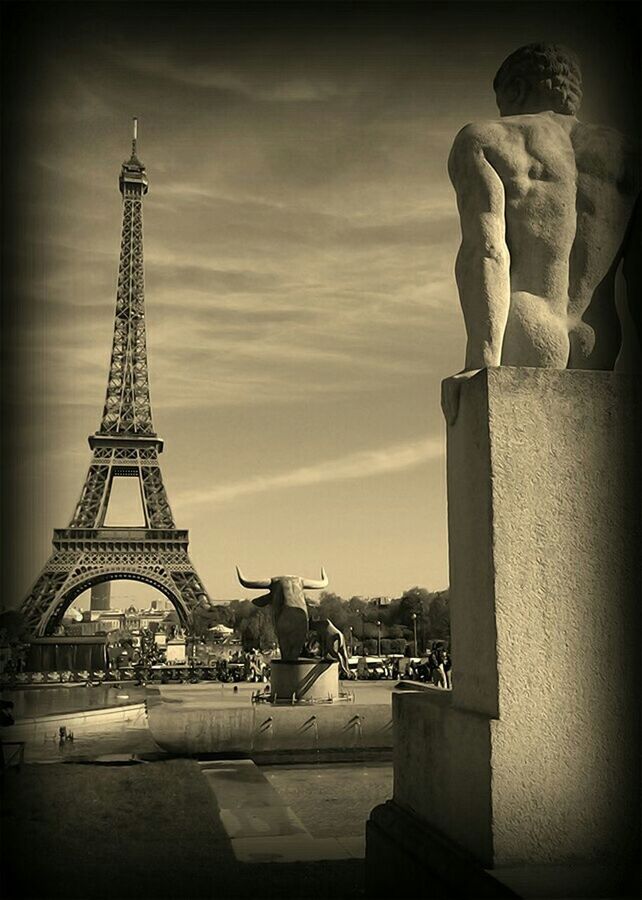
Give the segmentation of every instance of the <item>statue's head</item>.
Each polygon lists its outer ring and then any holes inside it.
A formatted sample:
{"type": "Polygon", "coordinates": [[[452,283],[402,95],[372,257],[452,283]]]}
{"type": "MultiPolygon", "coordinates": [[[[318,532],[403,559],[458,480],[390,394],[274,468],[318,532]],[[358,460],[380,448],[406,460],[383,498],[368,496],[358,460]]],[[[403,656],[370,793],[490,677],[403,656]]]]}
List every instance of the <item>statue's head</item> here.
{"type": "Polygon", "coordinates": [[[522,47],[511,54],[502,64],[495,77],[493,84],[501,116],[536,113],[550,110],[563,115],[575,115],[579,108],[582,97],[581,72],[578,58],[572,51],[560,45],[544,43],[534,43],[522,47]]]}

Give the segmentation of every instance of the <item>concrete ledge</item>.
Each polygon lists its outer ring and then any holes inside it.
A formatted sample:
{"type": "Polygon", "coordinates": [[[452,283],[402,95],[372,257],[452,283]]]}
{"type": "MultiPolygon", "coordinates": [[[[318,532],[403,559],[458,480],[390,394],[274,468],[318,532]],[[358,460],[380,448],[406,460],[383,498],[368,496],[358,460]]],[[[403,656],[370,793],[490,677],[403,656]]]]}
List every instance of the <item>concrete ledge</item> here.
{"type": "Polygon", "coordinates": [[[400,807],[392,800],[373,809],[366,827],[366,892],[368,897],[401,897],[460,898],[477,898],[487,900],[519,897],[516,893],[493,877],[468,854],[427,825],[418,817],[400,807]]]}
{"type": "Polygon", "coordinates": [[[394,751],[394,798],[398,806],[418,816],[428,827],[445,834],[476,857],[481,865],[491,866],[493,862],[493,817],[491,793],[492,768],[491,721],[488,716],[453,708],[453,693],[445,691],[429,692],[403,692],[393,695],[394,751]]]}
{"type": "Polygon", "coordinates": [[[224,709],[184,708],[179,704],[163,703],[149,706],[149,727],[155,741],[168,752],[179,754],[239,754],[262,757],[284,752],[308,752],[343,751],[353,754],[373,750],[390,750],[392,746],[392,717],[389,703],[372,705],[349,703],[283,706],[267,704],[255,704],[224,709]]]}
{"type": "Polygon", "coordinates": [[[101,733],[105,730],[122,724],[131,727],[147,728],[147,710],[145,702],[80,711],[66,712],[20,719],[13,725],[3,728],[2,739],[24,741],[32,747],[46,739],[57,737],[59,728],[63,726],[74,733],[77,738],[93,733],[101,733]]]}
{"type": "Polygon", "coordinates": [[[565,865],[504,866],[491,870],[485,869],[469,854],[421,819],[391,800],[374,809],[367,824],[366,885],[367,897],[426,896],[431,900],[511,898],[527,898],[531,900],[555,900],[577,898],[632,898],[639,897],[639,874],[634,867],[623,867],[614,873],[614,868],[599,861],[587,863],[572,862],[565,865]]]}
{"type": "Polygon", "coordinates": [[[395,689],[401,691],[407,691],[439,693],[449,693],[449,691],[429,683],[421,681],[407,680],[402,680],[395,685],[395,689]]]}

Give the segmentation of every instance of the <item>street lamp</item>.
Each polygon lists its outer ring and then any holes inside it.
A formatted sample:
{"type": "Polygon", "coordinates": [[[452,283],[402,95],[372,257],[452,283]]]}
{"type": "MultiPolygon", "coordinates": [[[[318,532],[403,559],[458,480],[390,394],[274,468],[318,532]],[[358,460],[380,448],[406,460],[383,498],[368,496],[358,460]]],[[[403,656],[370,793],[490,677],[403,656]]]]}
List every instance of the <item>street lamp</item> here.
{"type": "Polygon", "coordinates": [[[381,627],[382,623],[379,619],[376,624],[377,624],[378,630],[378,656],[381,657],[381,627]]]}
{"type": "Polygon", "coordinates": [[[411,616],[413,623],[414,637],[414,641],[415,657],[419,656],[418,652],[417,639],[417,615],[414,611],[411,616]]]}
{"type": "Polygon", "coordinates": [[[349,625],[350,639],[350,656],[354,656],[354,644],[353,627],[349,625]]]}

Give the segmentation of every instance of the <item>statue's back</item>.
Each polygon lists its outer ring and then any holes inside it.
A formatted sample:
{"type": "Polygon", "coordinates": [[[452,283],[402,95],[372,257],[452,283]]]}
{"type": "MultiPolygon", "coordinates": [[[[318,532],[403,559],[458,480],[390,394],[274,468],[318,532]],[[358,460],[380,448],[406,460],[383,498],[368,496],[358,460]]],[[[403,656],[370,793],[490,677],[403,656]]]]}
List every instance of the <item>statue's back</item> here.
{"type": "MultiPolygon", "coordinates": [[[[510,353],[510,335],[536,314],[536,305],[543,301],[570,336],[570,367],[613,368],[619,345],[619,327],[615,304],[615,274],[639,189],[636,154],[630,142],[615,130],[580,123],[575,117],[546,113],[507,117],[477,128],[486,134],[486,155],[502,181],[506,197],[506,240],[511,260],[511,291],[513,307],[506,350],[510,353]],[[514,314],[519,315],[519,326],[515,326],[514,314]]],[[[503,362],[515,363],[509,355],[503,362]]]]}

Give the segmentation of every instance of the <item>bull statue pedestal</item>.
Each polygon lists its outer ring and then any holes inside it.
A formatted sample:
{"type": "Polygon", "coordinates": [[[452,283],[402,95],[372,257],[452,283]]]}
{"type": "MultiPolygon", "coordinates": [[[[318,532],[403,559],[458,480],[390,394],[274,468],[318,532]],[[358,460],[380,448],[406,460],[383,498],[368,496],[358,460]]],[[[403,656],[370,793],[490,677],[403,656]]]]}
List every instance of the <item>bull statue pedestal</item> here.
{"type": "Polygon", "coordinates": [[[271,666],[271,701],[326,701],[339,699],[339,692],[338,663],[333,661],[314,659],[299,659],[295,660],[273,660],[271,666]]]}

